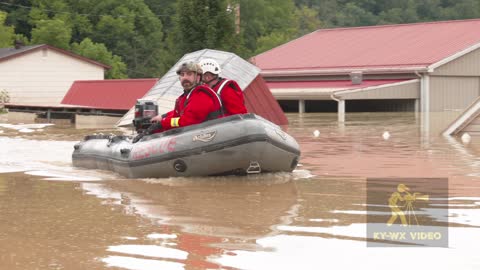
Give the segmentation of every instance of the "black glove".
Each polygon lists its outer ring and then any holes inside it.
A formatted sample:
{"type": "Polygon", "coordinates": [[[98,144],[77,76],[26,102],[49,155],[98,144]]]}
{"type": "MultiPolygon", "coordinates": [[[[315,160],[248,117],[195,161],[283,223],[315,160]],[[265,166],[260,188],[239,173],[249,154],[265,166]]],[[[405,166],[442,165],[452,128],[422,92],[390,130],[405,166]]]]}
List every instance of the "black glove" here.
{"type": "Polygon", "coordinates": [[[162,129],[162,126],[160,122],[153,122],[150,127],[146,129],[145,133],[147,133],[147,135],[153,134],[153,132],[157,130],[162,129]]]}
{"type": "Polygon", "coordinates": [[[139,140],[145,136],[145,133],[141,133],[137,134],[133,139],[132,142],[135,143],[139,141],[139,140]]]}
{"type": "Polygon", "coordinates": [[[135,143],[141,140],[145,135],[149,135],[153,134],[153,132],[157,130],[162,128],[162,126],[160,122],[154,122],[156,123],[152,123],[150,127],[149,127],[145,130],[133,138],[132,142],[135,143]]]}

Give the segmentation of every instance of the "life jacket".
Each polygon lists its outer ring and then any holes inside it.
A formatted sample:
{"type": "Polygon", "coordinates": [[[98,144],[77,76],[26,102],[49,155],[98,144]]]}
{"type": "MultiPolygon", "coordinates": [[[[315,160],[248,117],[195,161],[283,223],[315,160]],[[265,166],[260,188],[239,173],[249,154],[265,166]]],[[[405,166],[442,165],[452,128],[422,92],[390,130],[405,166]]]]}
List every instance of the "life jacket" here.
{"type": "MultiPolygon", "coordinates": [[[[216,90],[216,94],[219,96],[221,96],[221,93],[223,89],[229,82],[234,82],[230,80],[220,77],[218,77],[218,79],[217,83],[212,86],[212,89],[215,89],[218,84],[220,84],[219,88],[216,90]]],[[[232,89],[233,89],[237,91],[241,91],[241,89],[237,89],[236,84],[237,83],[231,83],[232,89]]]]}
{"type": "MultiPolygon", "coordinates": [[[[223,104],[219,95],[212,89],[203,85],[198,85],[200,86],[197,86],[188,93],[184,102],[183,105],[182,111],[187,105],[190,99],[191,94],[195,91],[201,91],[205,93],[209,96],[214,100],[217,100],[219,105],[219,109],[208,114],[206,119],[203,121],[211,120],[223,117],[224,113],[223,104]]],[[[181,116],[182,112],[180,112],[181,116]]]]}

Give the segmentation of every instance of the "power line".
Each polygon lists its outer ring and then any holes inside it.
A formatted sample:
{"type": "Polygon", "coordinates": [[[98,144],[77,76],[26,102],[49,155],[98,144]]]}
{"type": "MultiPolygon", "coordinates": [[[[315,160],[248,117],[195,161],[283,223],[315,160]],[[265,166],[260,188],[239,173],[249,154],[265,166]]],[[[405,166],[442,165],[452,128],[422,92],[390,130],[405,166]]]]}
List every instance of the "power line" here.
{"type": "MultiPolygon", "coordinates": [[[[80,13],[61,11],[57,11],[48,9],[44,9],[37,7],[20,5],[18,4],[14,4],[0,1],[0,4],[22,8],[27,9],[31,9],[36,8],[46,12],[61,14],[78,15],[90,17],[98,17],[109,16],[117,18],[124,18],[131,17],[131,15],[120,15],[100,14],[90,14],[80,13]]],[[[170,17],[173,15],[161,14],[154,14],[155,16],[160,17],[170,17]]],[[[135,15],[133,16],[140,17],[146,17],[148,16],[139,15],[135,15]]]]}

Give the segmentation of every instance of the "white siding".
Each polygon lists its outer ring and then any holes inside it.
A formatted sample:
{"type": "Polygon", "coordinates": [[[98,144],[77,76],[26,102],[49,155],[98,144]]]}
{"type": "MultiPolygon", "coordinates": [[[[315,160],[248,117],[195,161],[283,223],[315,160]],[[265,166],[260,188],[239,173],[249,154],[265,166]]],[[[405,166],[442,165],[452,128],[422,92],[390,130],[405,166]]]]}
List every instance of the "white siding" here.
{"type": "Polygon", "coordinates": [[[40,50],[34,51],[0,62],[0,89],[6,89],[10,95],[10,103],[38,105],[58,105],[61,101],[75,80],[100,80],[104,79],[104,68],[100,66],[45,48],[40,50]]]}

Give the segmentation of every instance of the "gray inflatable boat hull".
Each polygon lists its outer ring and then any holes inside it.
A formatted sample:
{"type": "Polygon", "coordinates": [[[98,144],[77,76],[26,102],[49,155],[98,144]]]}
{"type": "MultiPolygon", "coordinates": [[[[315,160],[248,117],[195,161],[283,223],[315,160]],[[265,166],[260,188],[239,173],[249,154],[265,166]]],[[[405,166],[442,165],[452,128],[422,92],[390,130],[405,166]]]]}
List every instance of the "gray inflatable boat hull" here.
{"type": "Polygon", "coordinates": [[[97,135],[87,136],[85,140],[76,144],[72,157],[73,166],[94,169],[111,170],[129,178],[157,178],[185,176],[239,175],[252,173],[275,172],[290,172],[296,167],[300,154],[299,146],[295,139],[286,133],[278,126],[254,114],[244,114],[213,120],[200,124],[171,130],[158,134],[146,136],[136,143],[132,143],[130,137],[97,135]]]}

